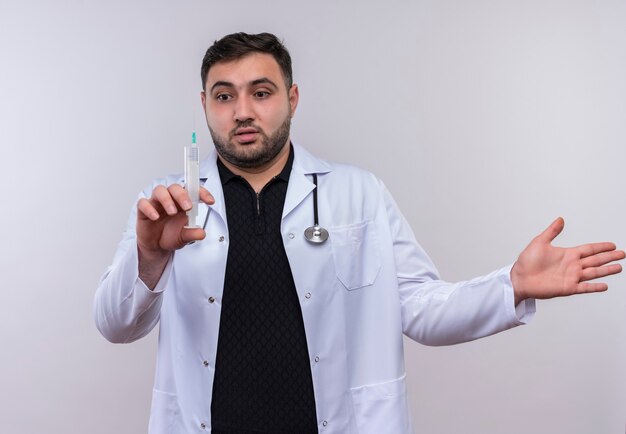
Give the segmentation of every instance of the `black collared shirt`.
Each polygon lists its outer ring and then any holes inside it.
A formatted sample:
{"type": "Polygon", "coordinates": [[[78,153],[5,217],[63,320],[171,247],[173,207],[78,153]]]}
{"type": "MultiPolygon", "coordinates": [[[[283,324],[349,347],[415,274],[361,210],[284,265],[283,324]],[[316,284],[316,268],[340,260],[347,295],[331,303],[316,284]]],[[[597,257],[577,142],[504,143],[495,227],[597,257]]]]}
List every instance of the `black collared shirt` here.
{"type": "Polygon", "coordinates": [[[280,228],[283,208],[293,161],[293,147],[288,160],[281,173],[266,184],[257,195],[245,179],[232,173],[218,160],[218,168],[223,188],[230,241],[226,267],[211,409],[213,434],[310,434],[318,432],[311,369],[301,309],[292,274],[284,247],[280,228]]]}

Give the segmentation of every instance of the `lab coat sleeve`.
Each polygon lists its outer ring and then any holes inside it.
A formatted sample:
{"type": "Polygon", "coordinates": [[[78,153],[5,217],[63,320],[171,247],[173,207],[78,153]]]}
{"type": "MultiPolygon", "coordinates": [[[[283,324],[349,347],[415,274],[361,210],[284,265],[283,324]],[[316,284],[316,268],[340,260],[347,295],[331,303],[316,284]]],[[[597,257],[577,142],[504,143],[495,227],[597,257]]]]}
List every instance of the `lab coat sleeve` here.
{"type": "MultiPolygon", "coordinates": [[[[102,277],[95,295],[93,310],[96,326],[106,339],[115,343],[126,343],[134,341],[148,334],[159,321],[160,311],[164,291],[168,283],[172,266],[172,257],[169,261],[159,281],[154,289],[150,290],[138,276],[138,257],[135,226],[137,213],[135,205],[132,210],[122,240],[119,244],[112,263],[102,277]]],[[[146,197],[145,191],[140,197],[146,197]]]]}
{"type": "Polygon", "coordinates": [[[513,289],[510,278],[510,265],[486,275],[470,280],[456,283],[442,282],[432,261],[417,242],[409,225],[400,212],[392,197],[383,185],[382,194],[386,209],[392,238],[402,316],[403,332],[409,337],[423,344],[435,346],[448,345],[469,341],[493,334],[529,322],[535,311],[535,300],[525,300],[515,307],[513,289]]]}

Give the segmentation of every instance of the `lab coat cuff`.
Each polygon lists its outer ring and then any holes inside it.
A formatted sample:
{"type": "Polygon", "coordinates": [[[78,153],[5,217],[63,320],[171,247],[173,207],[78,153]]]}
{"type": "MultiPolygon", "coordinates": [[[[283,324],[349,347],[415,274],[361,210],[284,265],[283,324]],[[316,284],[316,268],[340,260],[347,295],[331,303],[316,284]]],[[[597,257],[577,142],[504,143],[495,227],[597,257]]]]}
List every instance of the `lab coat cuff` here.
{"type": "Polygon", "coordinates": [[[536,311],[536,304],[535,299],[530,298],[522,301],[519,304],[515,305],[515,298],[514,289],[511,281],[510,274],[513,264],[501,269],[502,274],[500,274],[505,285],[504,293],[505,299],[505,303],[507,310],[514,319],[514,322],[518,325],[526,324],[532,320],[536,311]]]}

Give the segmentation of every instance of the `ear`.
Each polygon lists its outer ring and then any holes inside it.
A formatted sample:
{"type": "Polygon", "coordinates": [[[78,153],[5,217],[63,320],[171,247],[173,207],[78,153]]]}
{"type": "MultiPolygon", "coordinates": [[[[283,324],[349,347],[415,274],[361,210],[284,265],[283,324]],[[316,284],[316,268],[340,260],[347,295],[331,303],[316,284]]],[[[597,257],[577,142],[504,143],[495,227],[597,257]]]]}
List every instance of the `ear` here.
{"type": "Polygon", "coordinates": [[[200,93],[201,98],[201,102],[203,109],[205,113],[205,118],[206,116],[206,93],[203,89],[200,93]]]}
{"type": "Polygon", "coordinates": [[[295,113],[298,104],[299,98],[299,90],[297,85],[293,84],[289,90],[288,94],[289,98],[289,102],[291,109],[291,116],[293,117],[295,113]]]}

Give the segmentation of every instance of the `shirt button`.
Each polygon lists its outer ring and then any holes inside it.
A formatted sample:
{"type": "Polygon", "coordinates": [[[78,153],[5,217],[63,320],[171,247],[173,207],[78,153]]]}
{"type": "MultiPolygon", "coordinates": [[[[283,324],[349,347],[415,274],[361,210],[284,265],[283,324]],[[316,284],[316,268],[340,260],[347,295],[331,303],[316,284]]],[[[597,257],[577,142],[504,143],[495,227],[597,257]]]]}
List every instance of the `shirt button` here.
{"type": "Polygon", "coordinates": [[[288,236],[290,239],[294,239],[295,238],[295,234],[293,233],[289,233],[288,236]]]}
{"type": "Polygon", "coordinates": [[[208,301],[209,303],[213,303],[215,302],[215,298],[211,296],[212,297],[208,297],[208,301]]]}
{"type": "Polygon", "coordinates": [[[205,428],[206,430],[206,425],[205,423],[201,423],[200,426],[200,428],[204,430],[205,428]]]}
{"type": "Polygon", "coordinates": [[[319,362],[320,361],[320,357],[318,356],[315,357],[315,362],[319,362]]]}
{"type": "Polygon", "coordinates": [[[323,426],[326,427],[328,423],[325,419],[322,423],[323,426]]]}
{"type": "Polygon", "coordinates": [[[305,296],[305,298],[310,299],[311,297],[311,293],[306,293],[305,296]]]}
{"type": "Polygon", "coordinates": [[[209,363],[206,359],[204,362],[203,360],[203,365],[206,367],[210,366],[209,365],[209,363]]]}
{"type": "Polygon", "coordinates": [[[225,238],[224,236],[219,236],[218,240],[219,242],[223,242],[225,238]]]}

